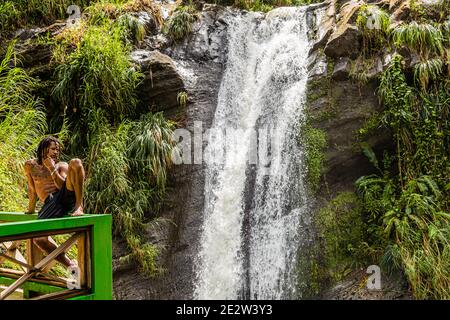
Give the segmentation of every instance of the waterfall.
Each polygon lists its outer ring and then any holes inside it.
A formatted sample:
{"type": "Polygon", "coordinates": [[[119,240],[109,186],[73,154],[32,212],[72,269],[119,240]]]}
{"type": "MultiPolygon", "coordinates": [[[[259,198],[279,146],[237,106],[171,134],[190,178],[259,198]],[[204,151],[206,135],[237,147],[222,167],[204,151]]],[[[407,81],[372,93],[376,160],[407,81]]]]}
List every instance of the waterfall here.
{"type": "Polygon", "coordinates": [[[206,174],[204,219],[197,265],[195,297],[199,299],[289,299],[295,297],[296,279],[295,268],[299,244],[302,239],[300,228],[301,220],[308,216],[308,203],[304,184],[303,161],[303,149],[299,142],[299,132],[304,116],[303,111],[307,78],[307,57],[311,45],[308,40],[307,13],[306,7],[277,8],[266,15],[251,12],[239,14],[228,21],[228,54],[226,67],[220,88],[215,116],[208,138],[208,146],[205,153],[207,164],[206,174]]]}

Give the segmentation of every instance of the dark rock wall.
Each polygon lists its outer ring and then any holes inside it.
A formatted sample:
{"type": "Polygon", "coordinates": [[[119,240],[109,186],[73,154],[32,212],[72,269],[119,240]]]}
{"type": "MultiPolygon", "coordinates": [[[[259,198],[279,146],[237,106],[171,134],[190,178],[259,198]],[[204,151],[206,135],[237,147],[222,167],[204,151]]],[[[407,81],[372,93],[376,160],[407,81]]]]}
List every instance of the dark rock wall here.
{"type": "MultiPolygon", "coordinates": [[[[158,243],[165,247],[161,256],[161,264],[166,268],[166,272],[154,279],[146,279],[141,275],[137,273],[133,266],[124,269],[116,268],[114,274],[114,290],[116,299],[192,299],[195,281],[195,264],[203,221],[204,187],[204,164],[185,164],[173,166],[169,180],[169,189],[167,195],[167,200],[162,211],[162,217],[174,221],[157,232],[156,239],[147,239],[154,243],[158,243]]],[[[220,7],[205,5],[199,22],[194,25],[194,34],[181,43],[165,48],[160,48],[166,55],[172,59],[180,78],[183,80],[189,99],[180,127],[185,128],[191,132],[192,144],[194,141],[194,122],[201,121],[203,126],[202,131],[208,129],[211,125],[217,103],[217,98],[226,56],[226,23],[221,17],[232,12],[220,7]]],[[[117,240],[115,244],[116,261],[124,251],[124,244],[117,240]]],[[[155,230],[149,230],[149,234],[155,234],[155,230]]],[[[171,90],[169,86],[164,92],[171,90]]]]}
{"type": "MultiPolygon", "coordinates": [[[[313,119],[313,125],[324,130],[328,138],[328,146],[325,151],[325,169],[314,210],[318,210],[340,191],[354,191],[354,180],[363,175],[373,172],[373,168],[361,152],[357,132],[370,116],[381,108],[376,95],[376,72],[367,84],[361,85],[349,79],[349,61],[358,53],[360,37],[353,25],[355,11],[361,2],[343,5],[344,1],[329,0],[319,6],[326,6],[326,12],[316,31],[316,41],[310,53],[309,66],[310,74],[307,93],[308,109],[313,119]]],[[[171,45],[161,34],[153,32],[137,50],[133,52],[132,57],[146,75],[139,94],[141,112],[163,110],[169,117],[176,117],[182,127],[194,133],[194,121],[203,121],[203,131],[210,127],[215,111],[217,97],[227,54],[226,32],[227,26],[225,17],[237,13],[231,9],[205,4],[199,20],[194,26],[194,34],[180,43],[171,45]],[[187,91],[189,101],[185,111],[178,108],[177,93],[187,91]]],[[[146,239],[161,246],[160,264],[167,270],[161,276],[149,280],[139,273],[133,265],[119,266],[118,258],[126,253],[125,242],[115,238],[113,246],[114,292],[115,299],[192,299],[195,281],[195,265],[202,225],[204,182],[204,164],[176,165],[170,173],[168,195],[161,214],[163,219],[170,220],[148,230],[146,239]]],[[[47,67],[50,63],[50,49],[39,45],[21,47],[20,41],[19,46],[25,68],[36,70],[36,75],[44,79],[54,72],[47,67]]],[[[369,143],[377,152],[389,147],[389,132],[380,131],[368,138],[369,143]]],[[[34,37],[22,32],[24,38],[34,37]]]]}
{"type": "MultiPolygon", "coordinates": [[[[319,27],[315,31],[316,42],[310,52],[307,109],[313,119],[313,125],[324,130],[328,138],[328,146],[325,152],[325,169],[316,202],[312,209],[312,216],[340,191],[354,191],[354,180],[363,175],[374,171],[370,163],[361,152],[357,132],[374,112],[381,111],[376,93],[377,81],[371,81],[364,85],[359,85],[348,78],[348,66],[338,66],[342,58],[351,57],[358,53],[358,34],[336,33],[336,12],[334,0],[326,4],[326,13],[322,20],[313,22],[319,27]]],[[[172,171],[169,190],[162,216],[175,222],[158,233],[157,239],[148,239],[153,242],[164,244],[165,248],[160,260],[167,270],[163,275],[155,279],[146,279],[139,275],[133,267],[123,270],[117,269],[113,276],[116,299],[192,299],[195,281],[195,266],[202,224],[204,181],[204,165],[176,165],[172,171]]],[[[204,5],[200,21],[194,27],[193,36],[174,46],[165,45],[158,48],[149,45],[145,50],[158,49],[173,60],[176,69],[183,81],[189,97],[189,103],[181,126],[193,132],[194,121],[203,121],[203,130],[210,127],[214,114],[217,96],[226,59],[226,15],[232,15],[234,11],[211,5],[204,5]]],[[[370,144],[376,150],[382,150],[389,142],[389,132],[380,132],[369,139],[370,144]]],[[[124,246],[116,241],[118,257],[124,246]]],[[[353,15],[355,11],[353,7],[347,10],[353,15]]],[[[158,43],[153,39],[149,39],[147,43],[158,43]]],[[[160,90],[167,93],[171,89],[170,85],[166,90],[160,90]]],[[[146,87],[143,92],[153,92],[146,87]]],[[[165,80],[167,85],[172,80],[165,80]]],[[[149,230],[149,234],[156,233],[149,230]]],[[[308,297],[307,293],[302,297],[308,297]]]]}

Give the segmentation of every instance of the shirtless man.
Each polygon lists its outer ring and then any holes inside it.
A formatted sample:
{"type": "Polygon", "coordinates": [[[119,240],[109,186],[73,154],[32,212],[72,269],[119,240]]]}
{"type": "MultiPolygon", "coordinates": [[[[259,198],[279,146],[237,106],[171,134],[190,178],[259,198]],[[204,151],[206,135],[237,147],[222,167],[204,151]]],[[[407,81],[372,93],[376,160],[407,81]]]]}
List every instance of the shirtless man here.
{"type": "MultiPolygon", "coordinates": [[[[83,214],[83,186],[85,175],[81,160],[77,159],[72,159],[69,164],[59,161],[60,147],[59,141],[54,137],[47,137],[40,142],[37,152],[37,158],[29,160],[25,163],[25,171],[28,181],[28,192],[29,202],[28,209],[26,213],[30,214],[35,212],[37,197],[44,204],[38,215],[38,219],[44,219],[61,217],[67,214],[74,216],[78,216],[83,214]]],[[[34,239],[35,244],[43,251],[48,254],[57,247],[46,237],[34,239]]],[[[72,263],[63,253],[56,259],[68,267],[72,263]]]]}

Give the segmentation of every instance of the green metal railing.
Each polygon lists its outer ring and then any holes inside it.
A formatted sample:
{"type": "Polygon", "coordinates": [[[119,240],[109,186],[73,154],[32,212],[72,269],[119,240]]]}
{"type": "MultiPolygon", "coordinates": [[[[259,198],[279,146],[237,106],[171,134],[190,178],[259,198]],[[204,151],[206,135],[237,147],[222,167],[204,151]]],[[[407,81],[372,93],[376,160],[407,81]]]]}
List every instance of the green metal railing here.
{"type": "Polygon", "coordinates": [[[0,212],[0,244],[3,248],[0,254],[0,261],[6,261],[10,264],[16,264],[18,271],[0,267],[0,285],[7,286],[0,294],[0,300],[11,296],[14,291],[17,298],[17,288],[21,289],[23,299],[60,299],[83,300],[107,300],[112,299],[112,258],[111,215],[87,215],[52,219],[38,220],[36,214],[28,215],[21,213],[14,213],[0,212]],[[66,251],[73,245],[77,245],[78,277],[79,282],[74,286],[69,285],[66,279],[52,275],[49,271],[56,256],[66,251]],[[68,239],[52,252],[45,257],[35,244],[33,239],[53,236],[62,234],[67,235],[68,239]]]}

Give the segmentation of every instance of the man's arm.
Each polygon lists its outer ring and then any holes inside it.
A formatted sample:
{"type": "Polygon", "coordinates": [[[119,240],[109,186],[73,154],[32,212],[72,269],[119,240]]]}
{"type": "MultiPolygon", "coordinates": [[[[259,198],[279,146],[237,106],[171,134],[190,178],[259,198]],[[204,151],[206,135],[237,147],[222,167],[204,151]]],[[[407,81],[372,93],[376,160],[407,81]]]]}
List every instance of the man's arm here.
{"type": "Polygon", "coordinates": [[[25,171],[28,183],[28,195],[29,201],[28,208],[26,212],[28,214],[34,213],[35,211],[36,204],[37,200],[37,196],[35,188],[34,181],[32,178],[31,173],[31,169],[32,163],[31,165],[31,160],[30,160],[25,163],[25,171]]]}
{"type": "Polygon", "coordinates": [[[58,189],[61,189],[66,179],[68,172],[68,164],[64,162],[59,162],[56,166],[53,160],[54,159],[48,158],[44,160],[44,164],[50,172],[53,180],[58,189]]]}

